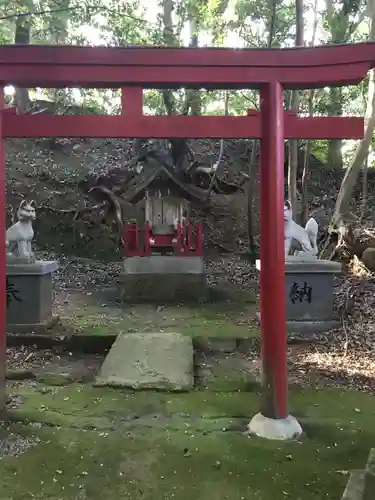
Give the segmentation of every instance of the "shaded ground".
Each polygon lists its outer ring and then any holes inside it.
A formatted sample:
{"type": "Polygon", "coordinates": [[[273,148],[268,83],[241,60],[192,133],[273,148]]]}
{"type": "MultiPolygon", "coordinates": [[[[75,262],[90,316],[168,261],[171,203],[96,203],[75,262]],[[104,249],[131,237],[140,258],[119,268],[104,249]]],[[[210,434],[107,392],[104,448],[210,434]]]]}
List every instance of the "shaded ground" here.
{"type": "MultiPolygon", "coordinates": [[[[62,319],[61,333],[104,335],[115,334],[121,331],[175,331],[197,336],[232,336],[256,338],[259,333],[259,324],[254,314],[258,306],[254,299],[259,291],[258,273],[248,261],[232,256],[220,256],[206,260],[205,267],[208,285],[218,292],[211,302],[189,307],[179,307],[159,304],[151,305],[119,307],[113,287],[121,270],[120,263],[105,263],[88,259],[61,257],[49,254],[40,254],[45,258],[58,258],[62,266],[54,278],[55,306],[62,319]],[[112,292],[104,292],[112,287],[112,292]]],[[[335,307],[339,316],[343,318],[343,327],[338,330],[315,335],[315,343],[291,348],[289,355],[292,371],[297,377],[310,379],[323,378],[319,383],[331,386],[346,386],[372,391],[375,387],[373,380],[375,372],[375,278],[370,274],[357,274],[353,272],[338,280],[336,286],[335,307]]],[[[259,354],[258,350],[245,354],[256,361],[259,354]]],[[[255,369],[259,373],[259,362],[255,369]]]]}
{"type": "Polygon", "coordinates": [[[215,303],[176,306],[170,305],[140,305],[136,304],[123,306],[114,303],[110,296],[115,296],[115,291],[110,290],[99,294],[83,292],[67,292],[56,309],[60,316],[62,329],[66,331],[80,334],[97,335],[116,335],[120,333],[151,332],[177,332],[193,336],[211,336],[246,337],[257,336],[259,332],[255,319],[256,305],[254,296],[249,295],[249,303],[241,297],[241,301],[220,300],[215,303]]]}
{"type": "MultiPolygon", "coordinates": [[[[8,421],[0,431],[0,500],[21,500],[29,498],[52,500],[116,498],[138,500],[172,499],[189,500],[194,497],[204,500],[281,500],[285,498],[305,500],[340,499],[351,470],[363,468],[369,449],[375,442],[373,394],[375,390],[373,353],[374,343],[348,342],[348,329],[318,336],[316,344],[291,346],[289,350],[290,392],[290,410],[303,425],[305,436],[299,441],[287,443],[269,442],[244,435],[249,420],[260,408],[260,372],[259,353],[255,345],[250,351],[227,354],[198,354],[195,361],[195,390],[183,395],[150,391],[138,392],[93,387],[93,379],[103,361],[103,356],[78,356],[59,350],[40,351],[30,347],[8,349],[8,421]]],[[[256,306],[253,300],[257,287],[256,275],[245,261],[222,259],[207,262],[208,282],[227,293],[233,300],[202,304],[196,307],[140,306],[120,309],[113,296],[102,291],[116,280],[118,264],[108,265],[80,259],[63,259],[61,270],[55,280],[56,306],[63,318],[62,323],[74,325],[77,333],[107,334],[127,329],[172,329],[189,334],[211,332],[224,337],[230,332],[254,332],[251,316],[256,306]]],[[[342,295],[348,295],[345,284],[338,286],[338,311],[342,295]]],[[[359,324],[355,314],[345,316],[347,322],[359,324]]]]}
{"type": "Polygon", "coordinates": [[[214,260],[206,259],[207,282],[210,287],[210,297],[206,302],[181,305],[173,305],[158,303],[152,305],[122,304],[117,300],[119,296],[117,283],[121,270],[120,262],[107,263],[81,258],[72,259],[44,253],[40,258],[57,258],[62,265],[54,277],[54,298],[55,312],[62,318],[55,333],[68,334],[103,335],[115,335],[121,332],[175,331],[192,336],[215,337],[256,337],[259,333],[259,325],[255,316],[257,309],[257,291],[256,270],[246,261],[219,257],[214,260]]]}
{"type": "MultiPolygon", "coordinates": [[[[316,336],[316,344],[291,346],[289,351],[290,389],[290,410],[301,422],[306,434],[299,442],[271,443],[244,435],[247,423],[260,407],[260,366],[258,349],[230,354],[200,354],[196,359],[195,390],[185,394],[122,391],[92,387],[92,381],[102,362],[104,356],[78,356],[57,350],[37,351],[32,348],[8,348],[8,409],[9,421],[0,431],[0,500],[21,500],[29,498],[44,500],[96,499],[109,498],[140,500],[168,499],[189,500],[194,497],[204,500],[281,500],[285,498],[309,500],[340,499],[351,470],[363,468],[369,449],[375,441],[373,395],[375,391],[374,345],[372,338],[373,278],[351,276],[337,286],[336,309],[344,315],[345,329],[316,336]]],[[[120,264],[105,264],[89,260],[63,258],[61,269],[54,281],[56,304],[65,325],[73,325],[77,333],[107,334],[129,329],[140,330],[169,329],[194,335],[205,333],[227,336],[229,332],[259,333],[251,319],[256,305],[254,299],[258,286],[256,273],[248,263],[239,259],[221,258],[205,262],[209,284],[232,298],[193,307],[172,307],[165,305],[128,307],[123,310],[105,290],[114,284],[120,264]]]]}
{"type": "Polygon", "coordinates": [[[10,500],[36,498],[45,500],[118,498],[123,499],[166,499],[189,500],[194,496],[202,500],[279,499],[340,499],[350,469],[363,467],[370,445],[375,439],[373,424],[375,410],[372,397],[358,392],[293,388],[291,392],[291,410],[303,424],[306,434],[300,441],[285,443],[264,441],[244,434],[247,423],[259,408],[259,388],[253,385],[252,390],[218,392],[213,388],[181,394],[124,391],[94,388],[89,382],[64,385],[41,381],[10,382],[9,390],[15,402],[9,410],[10,423],[2,427],[0,435],[13,443],[13,455],[0,459],[0,498],[10,500]]]}

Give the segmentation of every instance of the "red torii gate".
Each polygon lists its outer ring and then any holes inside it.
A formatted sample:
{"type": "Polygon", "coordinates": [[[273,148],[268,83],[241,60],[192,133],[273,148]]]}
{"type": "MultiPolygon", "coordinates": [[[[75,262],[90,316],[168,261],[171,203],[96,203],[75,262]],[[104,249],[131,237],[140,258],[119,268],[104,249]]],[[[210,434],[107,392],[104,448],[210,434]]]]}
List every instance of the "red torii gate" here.
{"type": "MultiPolygon", "coordinates": [[[[299,426],[291,424],[290,430],[274,431],[280,426],[288,428],[287,390],[286,337],[283,215],[284,189],[284,138],[299,138],[322,139],[346,138],[359,139],[364,135],[364,119],[355,117],[323,117],[301,118],[288,112],[284,114],[282,94],[283,88],[294,89],[318,88],[326,86],[358,84],[375,64],[375,43],[361,43],[357,44],[285,49],[202,49],[129,47],[28,46],[6,45],[0,46],[0,87],[11,84],[21,87],[53,87],[122,88],[122,114],[118,116],[17,115],[14,110],[4,108],[3,93],[0,105],[0,202],[5,207],[4,153],[3,139],[21,137],[54,137],[141,138],[145,137],[228,138],[261,138],[261,333],[264,399],[262,413],[253,426],[253,430],[266,437],[292,435],[299,426]],[[235,89],[259,88],[261,96],[260,114],[251,112],[248,116],[233,117],[229,116],[144,116],[142,89],[147,88],[180,88],[235,89]]],[[[4,279],[0,287],[0,333],[1,337],[0,362],[2,377],[0,383],[4,387],[6,330],[6,292],[4,279]]],[[[5,211],[0,211],[0,269],[5,279],[6,273],[5,250],[5,211]]]]}

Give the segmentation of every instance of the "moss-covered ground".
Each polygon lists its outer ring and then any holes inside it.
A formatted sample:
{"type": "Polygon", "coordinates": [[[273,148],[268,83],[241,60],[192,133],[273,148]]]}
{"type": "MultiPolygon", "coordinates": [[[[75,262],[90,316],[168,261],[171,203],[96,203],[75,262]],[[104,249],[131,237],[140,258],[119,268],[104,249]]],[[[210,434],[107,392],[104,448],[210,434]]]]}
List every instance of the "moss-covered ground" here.
{"type": "Polygon", "coordinates": [[[10,393],[21,403],[17,408],[9,410],[9,420],[2,430],[3,435],[10,429],[23,436],[38,436],[41,442],[18,457],[4,457],[0,462],[0,500],[34,499],[53,500],[83,499],[102,500],[122,499],[227,500],[340,499],[351,469],[363,468],[369,449],[375,442],[375,404],[372,396],[357,392],[292,388],[290,398],[291,410],[303,425],[306,435],[299,441],[283,443],[267,441],[247,436],[244,431],[249,420],[259,409],[259,389],[255,384],[251,392],[237,391],[216,392],[214,384],[209,389],[177,394],[145,391],[136,392],[96,388],[89,384],[83,384],[46,377],[40,380],[11,382],[10,393]]]}
{"type": "Polygon", "coordinates": [[[115,335],[119,333],[172,331],[196,337],[222,337],[251,338],[259,335],[259,325],[254,320],[254,316],[257,309],[256,299],[254,293],[243,291],[228,296],[216,296],[204,303],[177,305],[139,304],[119,306],[96,296],[89,296],[76,293],[70,298],[69,303],[65,303],[59,312],[63,326],[74,333],[84,335],[115,335]]]}

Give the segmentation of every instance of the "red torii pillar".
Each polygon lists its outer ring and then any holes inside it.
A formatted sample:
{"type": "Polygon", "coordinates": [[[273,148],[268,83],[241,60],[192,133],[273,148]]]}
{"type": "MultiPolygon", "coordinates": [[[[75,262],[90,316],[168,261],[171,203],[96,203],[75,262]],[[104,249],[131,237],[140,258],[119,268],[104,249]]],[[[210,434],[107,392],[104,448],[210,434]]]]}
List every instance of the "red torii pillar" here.
{"type": "Polygon", "coordinates": [[[6,377],[6,278],[5,274],[6,266],[6,260],[5,235],[6,231],[5,210],[6,205],[5,186],[5,156],[3,134],[3,115],[2,111],[4,108],[4,90],[0,85],[0,271],[4,269],[3,282],[0,286],[0,413],[5,408],[6,398],[6,389],[5,385],[6,377]]]}
{"type": "MultiPolygon", "coordinates": [[[[283,98],[283,85],[277,81],[271,81],[262,85],[260,89],[260,112],[253,109],[248,109],[248,116],[258,117],[261,123],[260,142],[260,256],[261,263],[260,274],[260,307],[262,378],[263,398],[261,412],[254,416],[248,427],[250,432],[262,437],[277,439],[288,439],[302,434],[302,428],[296,419],[288,413],[287,344],[285,289],[284,224],[283,212],[284,198],[284,139],[290,136],[290,130],[297,121],[310,123],[311,118],[297,117],[296,110],[284,111],[283,98]],[[268,305],[272,303],[272,315],[268,305]]],[[[327,126],[327,138],[340,135],[344,138],[359,138],[358,131],[362,129],[360,136],[363,136],[364,120],[345,117],[320,117],[320,124],[327,126]]],[[[312,135],[298,135],[299,138],[309,139],[312,135]]]]}
{"type": "Polygon", "coordinates": [[[285,288],[284,225],[283,213],[284,199],[284,121],[283,88],[279,81],[271,81],[260,88],[260,117],[261,121],[260,162],[260,258],[261,262],[260,277],[260,308],[263,403],[261,412],[254,416],[249,425],[249,431],[263,437],[279,439],[285,439],[302,434],[302,429],[297,420],[288,413],[287,347],[285,288]],[[270,312],[269,303],[272,303],[272,315],[270,312]]]}

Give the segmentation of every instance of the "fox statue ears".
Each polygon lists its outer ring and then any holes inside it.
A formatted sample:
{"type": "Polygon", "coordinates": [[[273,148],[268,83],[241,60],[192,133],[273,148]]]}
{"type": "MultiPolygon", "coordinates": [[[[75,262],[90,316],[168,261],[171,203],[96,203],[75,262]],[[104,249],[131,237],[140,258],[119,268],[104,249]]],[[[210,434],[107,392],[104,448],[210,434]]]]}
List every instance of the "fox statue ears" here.
{"type": "Polygon", "coordinates": [[[28,200],[22,200],[20,204],[20,207],[18,208],[22,208],[26,205],[28,205],[34,208],[35,210],[35,201],[33,200],[29,202],[26,201],[28,200]]]}
{"type": "Polygon", "coordinates": [[[291,202],[288,200],[287,199],[284,203],[284,204],[287,208],[289,210],[293,209],[292,208],[291,202]]]}

